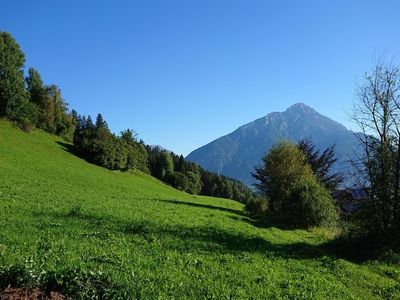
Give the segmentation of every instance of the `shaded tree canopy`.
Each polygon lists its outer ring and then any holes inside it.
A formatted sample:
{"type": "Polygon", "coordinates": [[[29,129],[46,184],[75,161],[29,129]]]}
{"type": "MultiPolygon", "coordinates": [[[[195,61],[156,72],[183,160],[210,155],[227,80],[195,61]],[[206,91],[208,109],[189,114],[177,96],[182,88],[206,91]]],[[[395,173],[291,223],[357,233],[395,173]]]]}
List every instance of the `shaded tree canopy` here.
{"type": "Polygon", "coordinates": [[[311,167],[312,171],[317,178],[328,190],[333,191],[337,190],[342,182],[343,182],[343,178],[341,174],[332,172],[332,167],[337,160],[335,157],[335,147],[334,145],[327,148],[320,154],[320,150],[315,150],[315,146],[312,142],[311,138],[301,139],[297,146],[304,154],[307,162],[311,167]]]}

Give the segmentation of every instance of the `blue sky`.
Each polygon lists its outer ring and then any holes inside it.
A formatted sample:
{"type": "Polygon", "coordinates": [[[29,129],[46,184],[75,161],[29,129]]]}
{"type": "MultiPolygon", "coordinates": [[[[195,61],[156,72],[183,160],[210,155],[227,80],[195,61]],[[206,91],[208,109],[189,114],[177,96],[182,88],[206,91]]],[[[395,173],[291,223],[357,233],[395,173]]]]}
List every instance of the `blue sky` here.
{"type": "Polygon", "coordinates": [[[125,128],[133,128],[148,144],[158,144],[184,156],[196,148],[232,131],[240,126],[272,111],[282,111],[296,102],[304,102],[324,114],[350,127],[350,123],[346,113],[351,111],[355,85],[372,66],[374,56],[383,54],[396,61],[400,61],[399,17],[400,1],[335,0],[329,1],[234,1],[211,0],[151,1],[55,1],[7,0],[2,2],[0,16],[0,30],[8,31],[16,38],[26,55],[26,66],[38,69],[46,83],[55,83],[60,87],[67,102],[80,113],[95,115],[101,111],[113,131],[118,132],[125,128]]]}

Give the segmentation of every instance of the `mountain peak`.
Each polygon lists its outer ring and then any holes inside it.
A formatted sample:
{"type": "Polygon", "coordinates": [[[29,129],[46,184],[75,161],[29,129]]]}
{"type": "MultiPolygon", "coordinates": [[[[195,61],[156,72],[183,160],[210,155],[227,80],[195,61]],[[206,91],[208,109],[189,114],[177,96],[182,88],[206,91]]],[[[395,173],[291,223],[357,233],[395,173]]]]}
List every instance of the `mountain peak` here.
{"type": "Polygon", "coordinates": [[[296,103],[283,112],[272,112],[261,118],[240,127],[231,133],[220,138],[190,153],[187,158],[192,161],[196,162],[206,169],[215,172],[220,172],[224,175],[241,180],[249,185],[253,183],[253,179],[250,174],[255,166],[259,164],[262,157],[267,152],[279,141],[283,139],[292,141],[296,143],[302,139],[310,137],[315,145],[315,149],[322,151],[334,144],[338,146],[335,149],[337,161],[338,159],[337,167],[346,170],[345,163],[353,152],[352,146],[357,145],[357,140],[355,136],[341,124],[319,113],[315,110],[303,103],[296,103]]]}
{"type": "Polygon", "coordinates": [[[309,106],[303,103],[298,103],[294,104],[287,109],[286,112],[298,111],[307,112],[315,112],[315,110],[309,106]]]}

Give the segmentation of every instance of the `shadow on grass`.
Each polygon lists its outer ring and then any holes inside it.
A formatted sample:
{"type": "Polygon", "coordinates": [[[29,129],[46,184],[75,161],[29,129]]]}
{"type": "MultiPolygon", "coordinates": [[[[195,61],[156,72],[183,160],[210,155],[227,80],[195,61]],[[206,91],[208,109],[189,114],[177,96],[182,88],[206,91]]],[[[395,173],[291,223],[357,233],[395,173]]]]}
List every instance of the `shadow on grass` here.
{"type": "Polygon", "coordinates": [[[76,150],[76,149],[73,144],[65,143],[67,142],[56,141],[57,144],[61,146],[61,149],[79,158],[84,160],[89,163],[92,164],[96,165],[96,164],[91,157],[87,157],[89,156],[83,154],[76,150]]]}
{"type": "MultiPolygon", "coordinates": [[[[98,215],[84,211],[77,205],[64,212],[37,212],[36,217],[59,221],[68,220],[67,224],[72,221],[82,229],[82,238],[96,238],[107,239],[113,235],[123,234],[129,237],[141,238],[154,247],[159,247],[164,250],[170,250],[182,252],[193,252],[197,251],[223,253],[237,253],[241,252],[258,253],[271,257],[279,257],[289,259],[314,259],[322,257],[327,257],[332,259],[341,258],[357,263],[365,262],[375,257],[369,254],[363,255],[359,248],[342,240],[338,239],[315,245],[303,242],[297,243],[273,243],[261,236],[256,231],[252,234],[247,232],[236,231],[232,229],[208,225],[190,227],[183,224],[174,224],[156,223],[145,219],[125,220],[109,215],[98,215]]],[[[293,230],[294,228],[286,224],[282,219],[271,216],[261,218],[248,215],[238,210],[198,203],[194,203],[175,200],[164,200],[160,199],[155,201],[177,205],[184,205],[199,208],[222,211],[231,213],[230,218],[239,222],[244,222],[259,228],[277,228],[283,230],[293,230]]],[[[48,227],[60,228],[61,224],[56,226],[51,222],[42,222],[38,224],[40,230],[44,230],[48,227]]]]}
{"type": "Polygon", "coordinates": [[[298,229],[298,228],[286,220],[280,217],[272,215],[254,215],[248,214],[246,218],[242,218],[242,222],[243,221],[255,227],[260,228],[270,228],[274,227],[283,230],[291,230],[298,229]]]}
{"type": "Polygon", "coordinates": [[[244,215],[244,213],[243,211],[234,209],[217,206],[206,204],[198,203],[188,202],[177,200],[166,200],[160,199],[162,200],[155,200],[164,203],[168,203],[172,204],[188,206],[208,209],[222,211],[227,212],[238,215],[244,215]]]}
{"type": "MultiPolygon", "coordinates": [[[[356,237],[338,236],[336,238],[313,247],[316,247],[326,255],[337,258],[341,258],[356,263],[360,263],[376,259],[382,259],[382,253],[386,253],[379,248],[379,241],[374,241],[374,239],[366,237],[356,237]]],[[[240,217],[236,216],[230,216],[231,219],[241,222],[245,222],[253,226],[266,229],[271,228],[277,228],[281,230],[290,231],[298,229],[303,229],[290,223],[287,219],[272,215],[267,215],[249,215],[240,217]]]]}
{"type": "MultiPolygon", "coordinates": [[[[319,245],[312,245],[305,243],[297,243],[287,244],[273,243],[254,233],[254,235],[247,233],[214,226],[197,226],[191,227],[180,224],[171,225],[169,224],[160,224],[146,220],[141,219],[126,221],[110,216],[102,217],[80,211],[79,213],[73,212],[62,213],[48,212],[47,217],[67,220],[77,222],[82,229],[83,233],[81,238],[98,238],[104,240],[113,235],[124,235],[135,240],[141,239],[151,247],[157,248],[161,251],[177,251],[183,253],[193,252],[228,253],[258,253],[270,257],[278,257],[288,259],[314,259],[320,257],[329,255],[324,247],[319,245]],[[98,232],[104,233],[99,236],[98,232]]],[[[39,214],[43,216],[43,211],[39,214]]]]}
{"type": "Polygon", "coordinates": [[[167,226],[160,226],[156,224],[147,222],[132,222],[122,226],[120,229],[125,234],[139,236],[151,242],[158,241],[163,249],[178,251],[182,252],[201,251],[217,253],[259,253],[268,256],[296,259],[312,259],[326,255],[325,251],[320,247],[303,243],[281,244],[272,243],[260,236],[247,234],[228,230],[213,226],[207,226],[189,227],[181,225],[167,226]]]}
{"type": "Polygon", "coordinates": [[[65,142],[57,141],[56,142],[57,144],[61,146],[63,150],[68,152],[74,155],[79,156],[76,151],[73,145],[65,142]]]}

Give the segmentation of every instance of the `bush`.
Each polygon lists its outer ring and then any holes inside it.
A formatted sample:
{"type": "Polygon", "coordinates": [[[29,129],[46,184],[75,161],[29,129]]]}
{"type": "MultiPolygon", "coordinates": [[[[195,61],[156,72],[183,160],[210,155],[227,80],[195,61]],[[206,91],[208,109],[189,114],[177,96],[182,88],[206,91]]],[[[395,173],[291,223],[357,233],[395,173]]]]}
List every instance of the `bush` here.
{"type": "Polygon", "coordinates": [[[25,132],[29,133],[33,130],[33,126],[29,119],[23,119],[23,120],[19,122],[19,125],[20,129],[24,131],[25,132]]]}
{"type": "Polygon", "coordinates": [[[201,180],[198,174],[194,173],[195,172],[188,171],[186,174],[186,176],[188,180],[188,187],[186,190],[187,192],[191,194],[196,195],[201,191],[202,185],[201,180]]]}
{"type": "Polygon", "coordinates": [[[284,203],[286,215],[296,225],[304,227],[319,226],[332,227],[336,225],[339,218],[338,212],[335,206],[332,198],[327,190],[319,184],[314,176],[310,176],[299,179],[290,189],[289,196],[286,203],[284,203]]]}
{"type": "Polygon", "coordinates": [[[263,214],[267,212],[268,210],[268,202],[267,198],[261,196],[257,196],[257,197],[250,198],[246,204],[245,209],[247,212],[259,214],[263,214]]]}
{"type": "Polygon", "coordinates": [[[302,178],[312,176],[312,172],[311,168],[307,163],[304,153],[299,150],[296,145],[290,142],[282,142],[272,147],[272,148],[262,159],[261,165],[257,167],[252,175],[257,181],[255,186],[263,196],[267,197],[269,201],[269,207],[272,213],[279,215],[284,215],[283,204],[289,196],[289,193],[293,185],[302,178]]]}
{"type": "Polygon", "coordinates": [[[183,173],[179,172],[175,172],[171,174],[170,174],[167,179],[166,182],[175,188],[182,191],[186,191],[188,189],[189,183],[188,178],[183,173]]]}
{"type": "Polygon", "coordinates": [[[145,147],[141,144],[140,144],[133,140],[129,143],[127,145],[128,149],[127,158],[126,169],[136,169],[146,173],[150,172],[149,171],[147,165],[148,159],[148,155],[145,147]]]}

